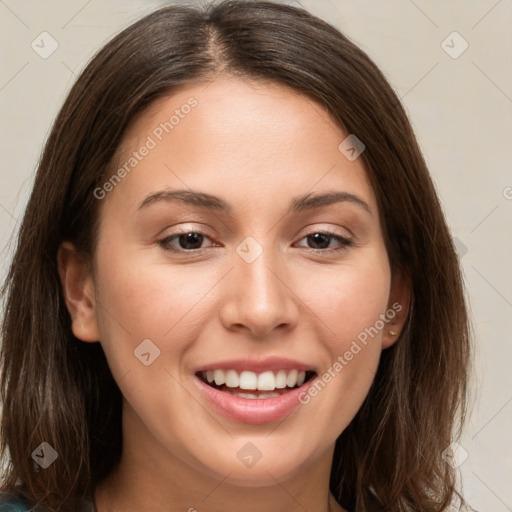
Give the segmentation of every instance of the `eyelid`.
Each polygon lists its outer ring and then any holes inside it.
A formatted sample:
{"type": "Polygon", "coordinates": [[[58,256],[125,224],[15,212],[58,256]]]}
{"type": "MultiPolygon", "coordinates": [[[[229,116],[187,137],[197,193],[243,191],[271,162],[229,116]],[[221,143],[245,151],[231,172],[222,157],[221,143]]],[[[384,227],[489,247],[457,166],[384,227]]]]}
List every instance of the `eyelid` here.
{"type": "MultiPolygon", "coordinates": [[[[341,233],[336,230],[332,228],[324,227],[326,228],[318,227],[314,227],[306,232],[303,236],[307,236],[312,234],[319,233],[327,234],[333,236],[337,236],[347,240],[353,241],[352,240],[354,237],[352,233],[345,228],[345,233],[341,233]]],[[[314,225],[317,226],[319,225],[314,225]]]]}
{"type": "MultiPolygon", "coordinates": [[[[349,230],[345,228],[345,233],[338,233],[337,231],[333,231],[333,228],[311,227],[302,237],[302,238],[311,234],[320,233],[328,234],[334,236],[338,236],[347,240],[352,240],[354,236],[349,230]]],[[[200,234],[207,237],[211,239],[215,238],[206,231],[201,228],[197,228],[192,226],[189,227],[185,225],[177,228],[177,231],[173,232],[169,235],[163,238],[168,238],[174,236],[182,234],[186,234],[192,232],[200,234]]],[[[312,226],[319,226],[316,224],[312,226]]],[[[168,226],[169,228],[173,226],[168,226]]]]}
{"type": "Polygon", "coordinates": [[[163,232],[171,229],[175,229],[168,234],[159,238],[166,239],[175,236],[183,234],[191,233],[191,232],[195,233],[200,234],[211,239],[214,237],[210,232],[210,230],[202,228],[203,227],[198,227],[192,223],[189,224],[185,223],[186,224],[179,224],[176,228],[175,225],[168,226],[160,232],[163,232]]]}

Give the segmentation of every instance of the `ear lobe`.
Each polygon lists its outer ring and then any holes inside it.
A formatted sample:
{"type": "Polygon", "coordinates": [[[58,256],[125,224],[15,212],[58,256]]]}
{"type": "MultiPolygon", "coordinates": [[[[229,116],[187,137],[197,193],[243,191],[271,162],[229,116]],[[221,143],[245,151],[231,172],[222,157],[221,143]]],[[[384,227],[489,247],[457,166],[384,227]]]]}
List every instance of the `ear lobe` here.
{"type": "Polygon", "coordinates": [[[394,312],[395,314],[387,315],[390,319],[384,328],[382,343],[382,349],[390,348],[399,338],[403,330],[408,317],[411,294],[411,288],[410,279],[404,271],[401,269],[393,273],[392,278],[387,312],[394,312]]]}
{"type": "Polygon", "coordinates": [[[59,275],[67,308],[71,316],[73,334],[79,339],[86,342],[94,342],[99,341],[99,333],[96,316],[96,304],[94,298],[94,282],[86,259],[78,253],[73,244],[64,241],[59,248],[57,256],[59,275]]]}

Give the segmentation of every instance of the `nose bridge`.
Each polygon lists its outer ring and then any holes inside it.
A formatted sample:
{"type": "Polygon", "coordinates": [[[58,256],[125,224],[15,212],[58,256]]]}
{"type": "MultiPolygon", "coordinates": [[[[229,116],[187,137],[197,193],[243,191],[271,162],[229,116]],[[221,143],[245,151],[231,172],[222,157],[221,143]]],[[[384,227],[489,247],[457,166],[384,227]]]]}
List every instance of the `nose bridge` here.
{"type": "Polygon", "coordinates": [[[294,309],[292,294],[287,286],[283,282],[286,278],[286,270],[282,259],[272,245],[272,235],[258,238],[249,236],[240,243],[234,256],[234,271],[232,275],[233,282],[230,295],[232,317],[225,319],[230,323],[243,325],[258,335],[265,335],[277,326],[294,322],[294,309]]]}

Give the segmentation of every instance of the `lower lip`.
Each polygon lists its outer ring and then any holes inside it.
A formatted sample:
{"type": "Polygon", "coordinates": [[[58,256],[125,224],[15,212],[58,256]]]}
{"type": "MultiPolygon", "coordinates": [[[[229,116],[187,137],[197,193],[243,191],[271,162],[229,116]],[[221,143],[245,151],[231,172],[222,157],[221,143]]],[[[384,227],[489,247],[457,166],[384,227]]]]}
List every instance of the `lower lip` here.
{"type": "Polygon", "coordinates": [[[278,397],[263,399],[246,399],[220,391],[205,383],[198,377],[194,375],[194,380],[196,384],[202,392],[213,409],[222,415],[238,422],[252,424],[262,424],[282,420],[300,405],[299,396],[305,393],[315,379],[311,379],[300,387],[287,392],[278,397]]]}

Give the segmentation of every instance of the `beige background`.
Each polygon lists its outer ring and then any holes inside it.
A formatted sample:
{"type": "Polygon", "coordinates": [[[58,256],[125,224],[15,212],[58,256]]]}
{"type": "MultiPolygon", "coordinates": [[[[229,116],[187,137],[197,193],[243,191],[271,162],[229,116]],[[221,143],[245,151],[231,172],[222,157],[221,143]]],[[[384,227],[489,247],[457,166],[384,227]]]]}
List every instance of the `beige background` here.
{"type": "MultiPolygon", "coordinates": [[[[512,169],[512,2],[508,0],[380,0],[301,0],[303,6],[342,30],[373,57],[402,98],[409,113],[440,194],[450,227],[459,247],[470,299],[478,349],[474,386],[476,393],[472,415],[460,443],[469,456],[460,466],[465,496],[476,510],[501,512],[512,511],[512,373],[509,367],[512,356],[512,169]],[[453,58],[465,45],[469,46],[458,58],[453,58]]],[[[135,20],[165,3],[151,0],[41,0],[0,0],[0,105],[1,113],[0,146],[0,279],[4,278],[12,247],[12,234],[17,227],[29,194],[41,148],[59,107],[76,76],[94,52],[114,34],[135,20]],[[44,30],[58,42],[58,49],[44,60],[30,46],[44,30]]]]}

